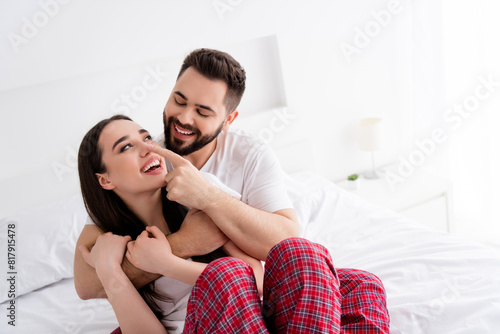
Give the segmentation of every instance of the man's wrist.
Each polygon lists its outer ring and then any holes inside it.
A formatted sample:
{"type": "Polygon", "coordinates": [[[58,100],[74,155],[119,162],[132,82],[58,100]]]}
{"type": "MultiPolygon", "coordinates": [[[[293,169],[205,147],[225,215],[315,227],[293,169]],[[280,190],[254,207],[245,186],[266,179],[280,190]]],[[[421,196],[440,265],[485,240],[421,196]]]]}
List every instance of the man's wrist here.
{"type": "Polygon", "coordinates": [[[207,195],[206,195],[201,207],[198,210],[203,211],[208,214],[212,209],[216,209],[220,210],[223,206],[222,206],[231,196],[226,193],[214,185],[210,185],[210,187],[207,191],[207,195]]]}
{"type": "Polygon", "coordinates": [[[184,259],[186,259],[192,256],[192,254],[189,254],[189,251],[186,243],[182,243],[181,237],[182,237],[181,233],[178,231],[179,232],[172,233],[168,235],[167,234],[167,239],[170,245],[173,254],[178,257],[184,259]]]}
{"type": "Polygon", "coordinates": [[[137,289],[141,288],[144,286],[157,279],[160,275],[144,271],[134,266],[128,259],[124,258],[122,265],[122,270],[123,272],[137,289]]]}

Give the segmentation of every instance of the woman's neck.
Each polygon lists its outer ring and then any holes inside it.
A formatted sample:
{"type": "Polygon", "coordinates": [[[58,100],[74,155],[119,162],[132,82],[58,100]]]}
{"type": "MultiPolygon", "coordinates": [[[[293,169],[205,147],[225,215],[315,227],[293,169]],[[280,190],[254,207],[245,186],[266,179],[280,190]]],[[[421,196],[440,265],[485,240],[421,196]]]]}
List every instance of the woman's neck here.
{"type": "Polygon", "coordinates": [[[157,226],[162,232],[167,233],[169,232],[168,226],[163,215],[163,211],[161,193],[161,188],[150,193],[135,194],[132,196],[127,196],[123,194],[119,194],[119,195],[131,211],[148,226],[157,226]]]}

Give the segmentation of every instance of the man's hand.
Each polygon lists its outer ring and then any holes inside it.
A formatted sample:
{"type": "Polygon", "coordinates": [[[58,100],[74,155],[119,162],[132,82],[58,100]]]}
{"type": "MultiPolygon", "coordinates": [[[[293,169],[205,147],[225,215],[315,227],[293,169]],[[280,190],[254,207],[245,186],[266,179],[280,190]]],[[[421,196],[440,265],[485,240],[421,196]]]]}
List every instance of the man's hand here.
{"type": "Polygon", "coordinates": [[[202,210],[206,204],[212,193],[221,191],[205,179],[202,174],[191,162],[177,154],[167,149],[162,148],[157,145],[150,145],[151,150],[162,156],[171,163],[174,169],[166,175],[165,180],[167,184],[166,189],[168,193],[167,198],[172,201],[176,202],[187,207],[202,210]]]}
{"type": "Polygon", "coordinates": [[[172,252],[179,257],[186,258],[193,256],[207,254],[217,249],[226,243],[228,239],[208,216],[203,212],[195,209],[191,209],[186,216],[178,232],[170,235],[167,237],[172,248],[172,252]]]}

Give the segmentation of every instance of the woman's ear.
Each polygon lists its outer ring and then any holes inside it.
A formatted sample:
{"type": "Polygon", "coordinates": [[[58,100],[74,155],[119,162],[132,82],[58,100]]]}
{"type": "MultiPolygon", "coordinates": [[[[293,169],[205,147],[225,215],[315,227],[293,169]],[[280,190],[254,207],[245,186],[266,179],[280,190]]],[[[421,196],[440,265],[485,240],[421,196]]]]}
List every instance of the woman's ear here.
{"type": "Polygon", "coordinates": [[[115,188],[115,186],[109,179],[106,172],[103,174],[97,173],[95,174],[97,178],[99,183],[103,189],[107,190],[111,190],[115,188]]]}
{"type": "Polygon", "coordinates": [[[226,130],[236,118],[238,115],[239,114],[237,110],[234,110],[226,116],[226,119],[224,123],[223,130],[226,130]]]}

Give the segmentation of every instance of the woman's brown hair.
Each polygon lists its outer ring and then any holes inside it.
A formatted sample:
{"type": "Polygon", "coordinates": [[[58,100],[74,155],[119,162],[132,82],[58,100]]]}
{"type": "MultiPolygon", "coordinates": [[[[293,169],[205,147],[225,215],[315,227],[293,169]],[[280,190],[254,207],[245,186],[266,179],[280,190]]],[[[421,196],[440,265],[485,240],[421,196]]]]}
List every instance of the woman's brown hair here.
{"type": "MultiPolygon", "coordinates": [[[[82,195],[87,212],[94,223],[104,232],[110,232],[123,236],[128,235],[135,240],[140,233],[145,229],[145,224],[132,212],[115,192],[103,189],[99,183],[95,173],[106,173],[106,167],[102,161],[102,151],[99,145],[99,137],[105,127],[112,122],[118,120],[123,120],[132,121],[129,117],[122,115],[115,115],[96,124],[84,137],[80,146],[78,154],[78,168],[82,195]]],[[[183,219],[180,206],[177,203],[169,201],[166,197],[166,190],[162,187],[162,200],[164,216],[171,233],[178,231],[183,219]]]]}
{"type": "MultiPolygon", "coordinates": [[[[120,120],[132,121],[129,117],[122,115],[116,115],[101,121],[89,130],[83,139],[78,152],[78,169],[82,196],[87,212],[92,220],[102,231],[124,236],[129,235],[134,241],[145,228],[146,224],[137,217],[114,191],[103,189],[99,183],[95,173],[106,173],[106,168],[102,160],[102,151],[99,145],[99,138],[104,128],[113,121],[120,120]]],[[[185,209],[177,203],[167,199],[165,186],[161,190],[163,214],[171,233],[178,232],[185,215],[185,209]]],[[[139,291],[153,306],[153,310],[158,317],[161,311],[150,297],[153,296],[161,300],[169,300],[155,291],[153,286],[147,285],[139,291]]],[[[221,248],[211,253],[203,256],[192,257],[194,261],[208,263],[216,258],[228,256],[221,248]]]]}

